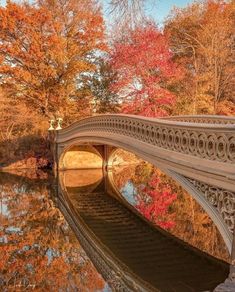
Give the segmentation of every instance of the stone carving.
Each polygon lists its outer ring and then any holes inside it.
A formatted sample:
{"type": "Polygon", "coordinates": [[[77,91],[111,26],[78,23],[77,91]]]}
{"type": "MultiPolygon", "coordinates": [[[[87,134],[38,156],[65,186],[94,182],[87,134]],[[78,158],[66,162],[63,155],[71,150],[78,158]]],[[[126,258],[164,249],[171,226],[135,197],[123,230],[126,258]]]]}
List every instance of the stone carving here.
{"type": "Polygon", "coordinates": [[[60,132],[60,137],[65,137],[75,130],[79,132],[86,131],[104,133],[116,133],[125,136],[131,137],[143,142],[176,152],[220,162],[233,163],[235,162],[235,125],[230,124],[226,125],[215,125],[215,124],[203,126],[202,124],[191,124],[179,122],[175,122],[159,119],[149,119],[141,117],[118,115],[104,115],[85,119],[67,128],[60,132]]]}
{"type": "Polygon", "coordinates": [[[221,215],[224,221],[228,227],[229,231],[233,233],[234,229],[235,204],[235,192],[233,192],[217,187],[209,185],[193,179],[189,178],[187,178],[188,181],[193,184],[195,188],[201,192],[212,206],[216,208],[221,215]]]}

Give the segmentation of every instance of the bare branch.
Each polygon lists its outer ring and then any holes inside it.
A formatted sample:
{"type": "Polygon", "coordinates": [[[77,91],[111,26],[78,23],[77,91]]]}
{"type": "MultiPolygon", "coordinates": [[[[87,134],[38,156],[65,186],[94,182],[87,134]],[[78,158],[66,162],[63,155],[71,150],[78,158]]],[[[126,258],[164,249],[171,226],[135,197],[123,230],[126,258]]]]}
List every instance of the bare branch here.
{"type": "Polygon", "coordinates": [[[110,7],[110,12],[114,17],[114,19],[115,25],[119,27],[119,29],[133,29],[137,26],[146,21],[146,17],[144,11],[144,4],[147,0],[112,0],[109,2],[111,9],[110,7]]]}

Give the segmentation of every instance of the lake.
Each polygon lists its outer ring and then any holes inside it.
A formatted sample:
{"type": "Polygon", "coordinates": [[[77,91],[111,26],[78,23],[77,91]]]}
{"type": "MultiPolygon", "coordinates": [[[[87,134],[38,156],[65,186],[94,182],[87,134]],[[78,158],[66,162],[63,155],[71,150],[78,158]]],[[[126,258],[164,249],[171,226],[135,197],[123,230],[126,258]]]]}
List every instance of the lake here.
{"type": "Polygon", "coordinates": [[[6,173],[0,173],[0,291],[155,291],[211,291],[220,283],[226,279],[229,271],[229,255],[224,242],[216,227],[199,204],[178,185],[150,164],[144,162],[121,167],[114,167],[111,171],[104,172],[100,169],[60,171],[55,179],[51,172],[41,172],[26,171],[6,173]]]}

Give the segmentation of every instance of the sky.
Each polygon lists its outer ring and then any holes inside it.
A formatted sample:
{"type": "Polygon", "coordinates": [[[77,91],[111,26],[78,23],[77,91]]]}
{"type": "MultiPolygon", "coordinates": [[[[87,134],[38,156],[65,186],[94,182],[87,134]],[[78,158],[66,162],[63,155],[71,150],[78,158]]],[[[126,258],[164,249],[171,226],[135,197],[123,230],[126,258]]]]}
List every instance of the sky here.
{"type": "MultiPolygon", "coordinates": [[[[188,4],[193,2],[193,0],[146,0],[146,11],[147,15],[151,16],[156,22],[157,23],[161,25],[163,23],[164,19],[169,13],[171,9],[175,6],[180,7],[186,7],[187,5],[188,4]]],[[[111,0],[99,0],[103,3],[106,20],[108,17],[108,4],[111,0]]],[[[0,5],[5,5],[6,1],[7,0],[0,0],[0,5]]]]}
{"type": "MultiPolygon", "coordinates": [[[[151,16],[156,22],[157,23],[161,25],[163,22],[166,16],[170,13],[171,9],[175,6],[180,7],[185,7],[189,4],[195,1],[191,0],[146,0],[146,11],[147,15],[151,16]]],[[[102,4],[103,3],[105,15],[107,19],[107,16],[108,4],[110,0],[101,0],[102,4]]]]}

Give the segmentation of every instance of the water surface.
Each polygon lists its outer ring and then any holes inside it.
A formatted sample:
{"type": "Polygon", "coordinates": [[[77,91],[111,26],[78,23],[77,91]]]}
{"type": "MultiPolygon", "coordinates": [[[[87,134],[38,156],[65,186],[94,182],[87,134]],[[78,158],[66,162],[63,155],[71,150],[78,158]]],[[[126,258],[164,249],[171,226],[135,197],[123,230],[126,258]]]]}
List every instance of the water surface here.
{"type": "Polygon", "coordinates": [[[219,283],[224,281],[228,273],[228,264],[211,256],[228,260],[228,254],[222,239],[213,223],[192,198],[157,170],[148,165],[141,164],[124,168],[116,168],[111,172],[103,174],[102,170],[85,170],[61,172],[56,182],[49,173],[0,174],[0,251],[1,255],[0,270],[0,291],[22,291],[35,289],[39,291],[108,291],[112,289],[118,291],[212,291],[219,283]],[[208,233],[212,236],[210,241],[203,240],[208,233]]]}
{"type": "Polygon", "coordinates": [[[105,288],[105,282],[102,277],[96,270],[84,251],[58,208],[56,208],[53,200],[56,187],[53,179],[48,173],[41,173],[40,175],[33,173],[28,173],[27,177],[4,173],[0,173],[0,280],[0,291],[103,291],[105,288]]]}

